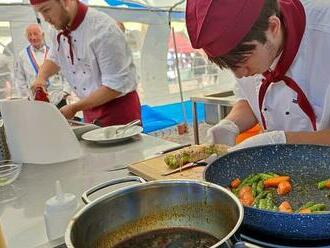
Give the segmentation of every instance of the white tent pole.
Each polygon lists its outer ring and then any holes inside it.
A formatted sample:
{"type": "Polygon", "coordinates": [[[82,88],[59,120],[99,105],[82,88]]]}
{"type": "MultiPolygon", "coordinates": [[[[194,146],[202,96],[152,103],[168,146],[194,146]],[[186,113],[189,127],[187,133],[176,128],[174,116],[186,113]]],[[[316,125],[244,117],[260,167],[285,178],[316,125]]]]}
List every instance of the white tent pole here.
{"type": "Polygon", "coordinates": [[[182,109],[183,114],[184,124],[187,125],[187,119],[186,112],[184,104],[183,91],[181,77],[180,73],[179,62],[177,48],[176,42],[175,35],[174,27],[171,27],[172,36],[173,40],[175,56],[175,62],[177,74],[177,76],[179,87],[180,97],[182,109]]]}
{"type": "Polygon", "coordinates": [[[175,36],[175,32],[174,27],[171,26],[171,11],[177,6],[183,3],[186,0],[181,0],[170,8],[169,11],[169,26],[171,30],[172,37],[174,46],[175,59],[175,63],[176,67],[178,81],[179,87],[180,97],[182,110],[184,123],[184,132],[188,131],[187,130],[187,117],[186,110],[184,104],[183,91],[181,78],[179,64],[179,60],[178,56],[177,47],[175,36]]]}

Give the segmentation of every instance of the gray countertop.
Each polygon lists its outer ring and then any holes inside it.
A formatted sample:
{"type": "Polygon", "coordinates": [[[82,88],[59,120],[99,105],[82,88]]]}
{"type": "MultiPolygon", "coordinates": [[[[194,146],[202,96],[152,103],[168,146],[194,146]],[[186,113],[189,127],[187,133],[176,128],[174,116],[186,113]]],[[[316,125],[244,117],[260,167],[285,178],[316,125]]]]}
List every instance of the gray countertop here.
{"type": "MultiPolygon", "coordinates": [[[[141,135],[140,137],[130,142],[114,145],[98,145],[81,142],[81,146],[85,154],[80,159],[63,163],[44,165],[24,164],[21,174],[15,182],[8,186],[0,187],[0,221],[4,231],[5,237],[10,248],[34,247],[49,243],[48,242],[45,229],[43,214],[46,200],[55,195],[55,184],[56,180],[60,180],[64,191],[74,193],[79,199],[83,191],[102,182],[112,179],[127,176],[129,172],[125,169],[111,172],[106,172],[106,170],[142,160],[154,155],[159,152],[177,146],[178,144],[162,140],[158,138],[146,135],[141,135]]],[[[80,200],[80,208],[83,204],[80,200]]]]}

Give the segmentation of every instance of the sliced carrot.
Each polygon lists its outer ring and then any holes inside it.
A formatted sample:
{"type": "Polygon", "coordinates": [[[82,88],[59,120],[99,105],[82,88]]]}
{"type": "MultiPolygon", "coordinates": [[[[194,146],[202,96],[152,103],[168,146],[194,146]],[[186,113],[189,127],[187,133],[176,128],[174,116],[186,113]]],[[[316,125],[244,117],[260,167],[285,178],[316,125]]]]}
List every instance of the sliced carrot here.
{"type": "Polygon", "coordinates": [[[292,208],[290,203],[287,201],[282,202],[279,206],[279,211],[282,212],[290,213],[292,212],[292,208]]]}
{"type": "Polygon", "coordinates": [[[329,189],[330,189],[330,181],[326,182],[325,187],[329,189]]]}
{"type": "Polygon", "coordinates": [[[280,196],[288,194],[290,191],[291,193],[292,187],[290,183],[291,182],[286,181],[283,181],[279,183],[278,186],[277,191],[278,195],[282,195],[280,196]]]}
{"type": "Polygon", "coordinates": [[[251,190],[251,193],[250,191],[246,191],[245,194],[244,193],[240,199],[240,202],[245,206],[252,206],[253,202],[254,202],[254,198],[251,190]]]}
{"type": "Polygon", "coordinates": [[[276,187],[278,186],[280,182],[285,181],[289,181],[290,179],[290,177],[288,176],[278,176],[274,177],[264,180],[264,182],[263,182],[265,187],[276,187]]]}
{"type": "Polygon", "coordinates": [[[252,187],[250,186],[245,186],[241,188],[239,192],[239,198],[242,198],[245,193],[246,195],[246,192],[248,192],[252,194],[252,187]]]}
{"type": "Polygon", "coordinates": [[[299,213],[311,213],[311,210],[309,208],[306,208],[299,210],[299,213]]]}
{"type": "Polygon", "coordinates": [[[237,188],[240,184],[241,182],[239,178],[234,179],[231,183],[231,187],[233,188],[237,188]]]}

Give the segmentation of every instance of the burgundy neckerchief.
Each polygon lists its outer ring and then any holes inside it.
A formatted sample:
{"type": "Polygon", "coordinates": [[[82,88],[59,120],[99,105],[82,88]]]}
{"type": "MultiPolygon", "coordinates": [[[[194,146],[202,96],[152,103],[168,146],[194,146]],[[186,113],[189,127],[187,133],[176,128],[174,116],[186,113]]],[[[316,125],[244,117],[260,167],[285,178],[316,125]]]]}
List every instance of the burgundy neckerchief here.
{"type": "Polygon", "coordinates": [[[306,22],[306,18],[304,8],[299,0],[280,0],[281,16],[286,32],[286,38],[284,47],[280,58],[274,70],[273,71],[269,70],[263,73],[264,78],[259,91],[259,109],[264,130],[267,130],[266,122],[262,110],[262,106],[268,87],[274,82],[284,81],[286,85],[297,93],[297,103],[309,118],[312,124],[314,131],[316,131],[316,117],[312,107],[303,91],[293,79],[285,75],[294,60],[297,53],[305,30],[306,22]]]}
{"type": "Polygon", "coordinates": [[[88,6],[87,6],[79,1],[78,2],[78,7],[76,16],[75,16],[71,26],[67,28],[66,28],[59,33],[58,33],[57,37],[58,47],[58,52],[60,48],[60,39],[62,35],[66,37],[68,41],[69,47],[70,56],[72,64],[74,64],[74,59],[72,42],[72,38],[70,34],[73,31],[77,29],[84,19],[87,12],[88,6]]]}

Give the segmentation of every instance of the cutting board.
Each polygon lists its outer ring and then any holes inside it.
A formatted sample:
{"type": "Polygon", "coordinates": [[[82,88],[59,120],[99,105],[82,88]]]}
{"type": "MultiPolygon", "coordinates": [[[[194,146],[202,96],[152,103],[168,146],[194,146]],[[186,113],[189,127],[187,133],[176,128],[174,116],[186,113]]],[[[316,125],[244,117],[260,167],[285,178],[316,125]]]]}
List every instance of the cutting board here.
{"type": "Polygon", "coordinates": [[[177,173],[166,176],[162,176],[163,173],[171,171],[165,163],[164,160],[165,155],[162,155],[135,163],[128,166],[128,170],[132,173],[143,178],[148,181],[152,180],[156,180],[179,179],[197,179],[201,180],[203,177],[203,173],[205,166],[191,168],[177,173]]]}

